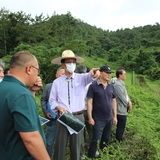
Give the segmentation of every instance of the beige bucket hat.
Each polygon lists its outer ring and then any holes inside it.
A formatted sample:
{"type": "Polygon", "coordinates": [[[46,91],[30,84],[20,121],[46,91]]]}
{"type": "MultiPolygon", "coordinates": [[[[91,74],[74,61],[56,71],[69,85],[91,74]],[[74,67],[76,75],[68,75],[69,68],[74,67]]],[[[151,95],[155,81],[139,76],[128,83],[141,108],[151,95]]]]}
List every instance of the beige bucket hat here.
{"type": "Polygon", "coordinates": [[[84,58],[75,56],[75,54],[70,50],[66,50],[62,52],[62,56],[54,59],[51,61],[51,63],[56,64],[61,64],[61,60],[64,59],[71,58],[75,58],[77,63],[81,63],[85,61],[84,58]]]}

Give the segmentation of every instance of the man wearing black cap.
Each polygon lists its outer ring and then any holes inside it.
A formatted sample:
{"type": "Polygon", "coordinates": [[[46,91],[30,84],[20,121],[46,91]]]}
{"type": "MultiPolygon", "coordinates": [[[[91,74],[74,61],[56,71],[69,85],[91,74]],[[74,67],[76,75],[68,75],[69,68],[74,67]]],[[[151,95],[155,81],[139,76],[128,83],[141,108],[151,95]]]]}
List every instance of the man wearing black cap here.
{"type": "Polygon", "coordinates": [[[92,141],[91,141],[88,153],[89,158],[95,158],[95,154],[97,150],[97,143],[100,139],[100,149],[102,149],[108,145],[112,126],[112,124],[116,125],[117,123],[117,115],[116,100],[116,96],[115,91],[113,85],[109,83],[110,77],[111,79],[111,74],[112,72],[109,66],[102,66],[100,69],[100,75],[98,80],[92,83],[89,87],[89,89],[87,95],[87,110],[88,114],[89,124],[93,125],[93,134],[92,141]]]}

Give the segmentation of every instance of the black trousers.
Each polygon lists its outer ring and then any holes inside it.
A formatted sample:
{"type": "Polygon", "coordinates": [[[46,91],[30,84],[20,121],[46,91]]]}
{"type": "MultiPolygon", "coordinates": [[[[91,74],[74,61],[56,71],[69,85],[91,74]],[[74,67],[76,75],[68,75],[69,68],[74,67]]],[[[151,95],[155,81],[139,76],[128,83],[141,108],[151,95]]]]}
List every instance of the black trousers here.
{"type": "Polygon", "coordinates": [[[118,120],[116,132],[116,138],[119,142],[122,141],[124,132],[126,126],[127,116],[125,115],[117,115],[117,120],[118,120]]]}

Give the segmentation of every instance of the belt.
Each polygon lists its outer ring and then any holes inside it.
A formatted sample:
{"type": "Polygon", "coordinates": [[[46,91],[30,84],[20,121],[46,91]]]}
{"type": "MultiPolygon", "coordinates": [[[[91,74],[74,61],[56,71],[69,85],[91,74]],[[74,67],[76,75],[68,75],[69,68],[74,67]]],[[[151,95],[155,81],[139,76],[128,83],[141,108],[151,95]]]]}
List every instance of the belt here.
{"type": "Polygon", "coordinates": [[[83,109],[82,111],[74,112],[71,113],[74,115],[79,115],[83,113],[84,111],[83,109]]]}

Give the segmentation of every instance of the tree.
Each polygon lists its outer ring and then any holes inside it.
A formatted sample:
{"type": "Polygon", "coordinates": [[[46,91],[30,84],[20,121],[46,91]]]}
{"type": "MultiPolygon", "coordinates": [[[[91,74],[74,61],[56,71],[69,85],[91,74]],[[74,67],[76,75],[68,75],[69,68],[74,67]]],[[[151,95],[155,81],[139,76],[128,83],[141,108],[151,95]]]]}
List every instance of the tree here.
{"type": "Polygon", "coordinates": [[[6,55],[7,55],[8,47],[7,49],[7,44],[9,40],[8,31],[9,22],[8,21],[8,17],[9,11],[7,10],[4,9],[6,8],[2,8],[0,11],[0,58],[6,55]]]}

